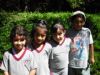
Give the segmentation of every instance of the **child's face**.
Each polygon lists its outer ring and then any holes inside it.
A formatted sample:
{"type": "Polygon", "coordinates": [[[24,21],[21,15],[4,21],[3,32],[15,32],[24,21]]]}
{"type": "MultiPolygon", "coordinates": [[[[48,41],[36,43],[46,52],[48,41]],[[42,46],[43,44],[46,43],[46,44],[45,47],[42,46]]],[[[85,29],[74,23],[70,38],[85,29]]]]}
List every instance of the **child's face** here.
{"type": "Polygon", "coordinates": [[[37,28],[34,38],[34,40],[37,44],[41,44],[45,41],[46,37],[46,33],[45,29],[41,28],[37,28]]]}
{"type": "Polygon", "coordinates": [[[59,29],[58,28],[56,33],[53,33],[53,38],[56,42],[60,43],[63,39],[65,34],[64,30],[59,29]]]}
{"type": "Polygon", "coordinates": [[[17,35],[16,33],[16,35],[13,39],[13,44],[15,49],[18,50],[22,50],[23,48],[24,46],[25,48],[26,41],[25,37],[21,35],[17,35]]]}
{"type": "Polygon", "coordinates": [[[85,23],[84,19],[80,17],[76,17],[73,22],[73,25],[74,29],[79,30],[83,28],[81,27],[83,27],[85,23]]]}

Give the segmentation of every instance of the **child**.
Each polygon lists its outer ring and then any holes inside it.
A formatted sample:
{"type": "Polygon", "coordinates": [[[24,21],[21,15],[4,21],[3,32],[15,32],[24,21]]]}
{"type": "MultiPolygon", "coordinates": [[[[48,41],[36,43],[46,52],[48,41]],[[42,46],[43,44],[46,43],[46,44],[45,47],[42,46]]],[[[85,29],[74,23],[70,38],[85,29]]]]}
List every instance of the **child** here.
{"type": "Polygon", "coordinates": [[[36,74],[37,72],[37,75],[50,75],[49,64],[48,65],[49,57],[51,50],[52,46],[48,43],[46,39],[47,37],[47,30],[46,25],[47,25],[46,21],[42,20],[39,20],[39,21],[36,25],[34,29],[32,30],[32,34],[33,42],[32,40],[33,44],[32,42],[33,49],[33,53],[36,55],[37,59],[38,66],[37,70],[36,74]]]}
{"type": "Polygon", "coordinates": [[[86,17],[84,13],[85,12],[79,11],[77,11],[73,13],[70,19],[71,21],[72,28],[68,31],[68,35],[71,39],[72,40],[70,53],[69,56],[69,75],[90,75],[89,63],[93,64],[95,62],[94,57],[94,53],[93,40],[91,32],[88,28],[82,27],[85,25],[86,17]],[[90,52],[90,57],[88,57],[89,55],[90,52]],[[88,63],[89,58],[90,60],[88,63]]]}
{"type": "Polygon", "coordinates": [[[26,49],[28,41],[28,36],[27,32],[23,27],[19,25],[20,26],[15,26],[12,30],[10,35],[10,39],[12,44],[12,48],[8,50],[8,51],[4,53],[3,61],[1,65],[1,69],[4,71],[4,75],[35,75],[35,73],[37,66],[35,60],[35,58],[32,53],[27,47],[26,49]]]}
{"type": "Polygon", "coordinates": [[[51,75],[68,75],[68,67],[69,59],[68,59],[70,48],[71,39],[70,38],[66,38],[65,35],[65,30],[63,26],[59,23],[58,23],[54,25],[51,30],[52,34],[52,40],[51,44],[53,48],[52,49],[50,60],[50,63],[51,75]]]}

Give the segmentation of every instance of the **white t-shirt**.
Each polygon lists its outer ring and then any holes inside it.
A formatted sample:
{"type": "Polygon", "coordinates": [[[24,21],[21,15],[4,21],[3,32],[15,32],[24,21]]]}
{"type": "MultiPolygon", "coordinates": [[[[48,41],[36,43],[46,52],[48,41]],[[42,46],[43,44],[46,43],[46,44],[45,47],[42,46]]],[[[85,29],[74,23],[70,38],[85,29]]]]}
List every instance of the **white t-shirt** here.
{"type": "Polygon", "coordinates": [[[69,35],[67,35],[71,38],[72,42],[71,45],[71,49],[69,57],[69,66],[73,68],[86,68],[88,63],[89,51],[89,44],[92,44],[93,42],[93,40],[91,32],[88,28],[84,28],[84,26],[80,31],[76,31],[72,29],[68,31],[69,35]]]}
{"type": "Polygon", "coordinates": [[[49,64],[49,56],[51,52],[52,46],[48,43],[46,42],[42,48],[42,50],[38,51],[35,49],[33,49],[33,54],[35,54],[37,60],[38,66],[37,70],[36,75],[50,75],[49,64]]]}
{"type": "Polygon", "coordinates": [[[51,43],[53,48],[52,49],[51,55],[50,58],[50,66],[51,70],[63,69],[64,68],[68,67],[69,59],[69,53],[70,49],[71,39],[69,38],[65,38],[63,42],[61,43],[63,44],[57,44],[54,42],[51,43]]]}
{"type": "Polygon", "coordinates": [[[15,56],[13,52],[15,52],[13,50],[15,49],[11,49],[11,51],[8,51],[4,53],[3,60],[1,65],[1,69],[5,71],[9,72],[10,75],[29,75],[29,72],[32,70],[37,68],[37,64],[35,59],[36,59],[33,54],[29,49],[25,48],[26,49],[22,52],[21,56],[17,57],[16,58],[16,54],[15,56]]]}

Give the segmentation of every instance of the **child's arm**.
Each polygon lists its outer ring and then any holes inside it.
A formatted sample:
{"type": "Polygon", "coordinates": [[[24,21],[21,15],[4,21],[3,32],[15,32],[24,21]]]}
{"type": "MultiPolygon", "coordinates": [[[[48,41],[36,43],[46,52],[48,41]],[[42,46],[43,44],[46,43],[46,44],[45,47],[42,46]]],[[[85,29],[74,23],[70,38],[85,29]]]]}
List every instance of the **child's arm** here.
{"type": "Polygon", "coordinates": [[[8,72],[4,72],[4,75],[9,75],[9,73],[8,72]]]}
{"type": "Polygon", "coordinates": [[[5,52],[3,58],[3,60],[1,64],[0,69],[3,71],[4,75],[9,75],[8,70],[8,52],[5,52]]]}
{"type": "Polygon", "coordinates": [[[94,51],[93,38],[90,30],[90,42],[89,47],[89,51],[90,59],[89,57],[90,61],[89,59],[90,64],[94,64],[95,60],[94,57],[94,51]]]}
{"type": "Polygon", "coordinates": [[[90,63],[93,64],[94,64],[95,61],[94,56],[94,48],[93,44],[90,44],[89,47],[90,52],[89,50],[90,54],[90,63]]]}
{"type": "Polygon", "coordinates": [[[36,75],[36,69],[35,69],[31,71],[29,75],[36,75]]]}

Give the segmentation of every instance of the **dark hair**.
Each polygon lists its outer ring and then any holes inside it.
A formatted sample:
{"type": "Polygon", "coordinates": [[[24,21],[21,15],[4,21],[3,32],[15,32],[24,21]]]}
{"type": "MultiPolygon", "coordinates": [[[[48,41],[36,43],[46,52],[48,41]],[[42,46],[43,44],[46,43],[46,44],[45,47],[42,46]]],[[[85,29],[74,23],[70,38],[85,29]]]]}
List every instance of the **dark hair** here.
{"type": "Polygon", "coordinates": [[[36,25],[42,27],[46,27],[47,26],[47,22],[44,20],[39,20],[36,25]]]}
{"type": "Polygon", "coordinates": [[[57,24],[52,25],[51,29],[51,33],[56,33],[58,28],[64,31],[65,30],[63,25],[60,23],[55,23],[57,24]]]}
{"type": "Polygon", "coordinates": [[[44,20],[39,20],[36,24],[36,25],[32,27],[31,36],[33,36],[39,26],[40,27],[46,29],[47,32],[47,22],[44,20]]]}
{"type": "Polygon", "coordinates": [[[80,14],[76,14],[78,15],[71,16],[70,21],[72,24],[74,20],[78,17],[81,17],[85,22],[85,18],[84,15],[80,14]]]}
{"type": "Polygon", "coordinates": [[[28,32],[24,27],[20,25],[17,25],[13,27],[10,34],[10,41],[13,42],[13,39],[16,35],[17,34],[21,36],[25,36],[26,41],[26,45],[28,45],[30,42],[30,40],[28,32]]]}

